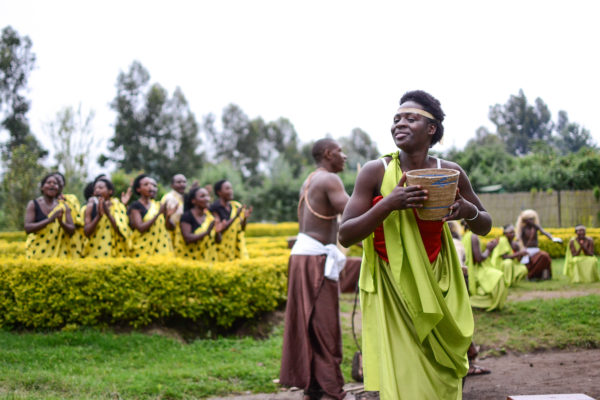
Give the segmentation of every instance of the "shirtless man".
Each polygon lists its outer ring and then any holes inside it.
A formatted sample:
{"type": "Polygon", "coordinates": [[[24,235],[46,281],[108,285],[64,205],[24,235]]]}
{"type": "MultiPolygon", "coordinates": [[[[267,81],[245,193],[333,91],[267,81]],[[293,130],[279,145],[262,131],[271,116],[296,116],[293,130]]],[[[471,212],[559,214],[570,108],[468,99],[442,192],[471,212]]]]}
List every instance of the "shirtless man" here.
{"type": "Polygon", "coordinates": [[[349,198],[337,173],[343,171],[346,157],[338,143],[331,139],[320,139],[313,145],[312,154],[318,167],[306,180],[301,189],[298,210],[299,234],[290,256],[288,271],[288,299],[286,309],[280,384],[287,386],[295,386],[304,389],[304,399],[342,399],[345,395],[343,388],[344,382],[340,367],[342,356],[341,330],[339,313],[338,282],[339,274],[345,263],[345,257],[336,247],[338,228],[337,215],[342,213],[349,198]]]}

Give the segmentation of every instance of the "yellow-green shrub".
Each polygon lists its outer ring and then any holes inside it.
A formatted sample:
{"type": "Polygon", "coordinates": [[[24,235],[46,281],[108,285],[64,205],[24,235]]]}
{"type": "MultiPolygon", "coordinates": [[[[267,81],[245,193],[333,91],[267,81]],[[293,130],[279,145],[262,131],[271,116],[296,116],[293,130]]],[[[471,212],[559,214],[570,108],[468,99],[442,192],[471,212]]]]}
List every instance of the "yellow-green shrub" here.
{"type": "Polygon", "coordinates": [[[288,255],[282,255],[249,260],[210,264],[180,259],[163,257],[140,259],[100,259],[70,260],[61,259],[27,260],[22,258],[0,258],[0,326],[7,327],[58,328],[73,324],[88,326],[123,324],[139,327],[164,318],[177,317],[223,327],[230,327],[236,320],[252,318],[260,313],[273,310],[286,299],[288,255]]]}
{"type": "Polygon", "coordinates": [[[4,240],[0,240],[0,256],[15,257],[25,255],[25,242],[8,242],[4,240]]]}
{"type": "Polygon", "coordinates": [[[24,231],[15,231],[13,232],[0,232],[0,240],[3,240],[7,242],[16,242],[20,241],[24,242],[26,239],[26,235],[24,231]]]}
{"type": "Polygon", "coordinates": [[[252,238],[247,241],[246,246],[249,252],[252,250],[260,251],[261,250],[267,251],[268,250],[279,249],[283,250],[288,248],[288,243],[286,237],[266,237],[264,238],[252,238]]]}
{"type": "Polygon", "coordinates": [[[277,248],[268,249],[256,248],[248,248],[248,254],[251,259],[263,257],[271,257],[284,256],[289,258],[291,250],[286,248],[285,249],[277,248]]]}
{"type": "Polygon", "coordinates": [[[299,227],[297,222],[285,222],[281,223],[274,224],[264,223],[248,223],[246,229],[246,236],[249,237],[276,236],[293,236],[298,234],[299,227]]]}

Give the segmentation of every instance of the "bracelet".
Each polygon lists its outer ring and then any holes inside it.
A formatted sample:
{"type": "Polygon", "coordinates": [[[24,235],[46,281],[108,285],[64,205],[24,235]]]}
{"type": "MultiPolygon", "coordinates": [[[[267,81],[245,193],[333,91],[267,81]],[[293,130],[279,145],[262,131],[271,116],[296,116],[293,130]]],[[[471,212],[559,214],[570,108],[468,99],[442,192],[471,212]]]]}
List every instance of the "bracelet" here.
{"type": "Polygon", "coordinates": [[[479,214],[479,211],[477,207],[476,208],[476,215],[472,218],[469,219],[465,218],[465,222],[466,221],[470,222],[473,221],[478,218],[479,214]]]}

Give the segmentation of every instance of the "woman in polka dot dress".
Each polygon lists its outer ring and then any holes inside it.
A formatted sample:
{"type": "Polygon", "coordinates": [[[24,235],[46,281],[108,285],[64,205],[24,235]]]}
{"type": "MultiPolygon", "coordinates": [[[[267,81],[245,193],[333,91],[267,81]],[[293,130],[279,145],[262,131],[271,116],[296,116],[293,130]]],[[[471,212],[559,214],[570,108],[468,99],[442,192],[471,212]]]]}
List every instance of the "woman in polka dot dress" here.
{"type": "Polygon", "coordinates": [[[175,210],[166,207],[166,203],[161,205],[158,201],[154,200],[157,193],[157,184],[155,180],[145,174],[141,174],[136,177],[133,184],[133,192],[139,195],[139,199],[132,203],[128,208],[129,222],[132,232],[129,247],[131,257],[141,257],[161,254],[166,255],[173,254],[173,250],[169,231],[174,229],[169,217],[175,210]]]}
{"type": "Polygon", "coordinates": [[[185,210],[180,220],[181,235],[176,236],[178,243],[175,244],[175,251],[177,256],[200,261],[213,262],[217,261],[216,248],[216,243],[221,242],[221,225],[219,216],[214,216],[208,209],[210,198],[208,191],[202,187],[193,187],[186,196],[184,208],[185,210]]]}
{"type": "Polygon", "coordinates": [[[249,259],[245,241],[245,233],[246,221],[250,216],[252,211],[252,207],[247,208],[238,202],[233,200],[233,189],[231,183],[225,180],[221,180],[214,184],[214,191],[218,198],[211,206],[210,211],[215,215],[219,215],[221,222],[222,240],[216,247],[218,261],[228,261],[238,259],[249,259]]]}
{"type": "Polygon", "coordinates": [[[50,173],[43,178],[40,185],[42,196],[29,202],[26,209],[24,228],[27,234],[26,255],[28,259],[39,259],[49,257],[69,257],[68,238],[74,233],[75,229],[70,210],[65,202],[59,201],[60,185],[58,178],[50,173]]]}
{"type": "Polygon", "coordinates": [[[98,178],[94,184],[94,194],[89,200],[85,207],[84,216],[84,232],[87,238],[83,250],[83,256],[96,258],[107,257],[125,257],[129,255],[128,252],[127,242],[131,232],[126,208],[117,198],[113,197],[114,187],[111,181],[106,178],[98,178]]]}

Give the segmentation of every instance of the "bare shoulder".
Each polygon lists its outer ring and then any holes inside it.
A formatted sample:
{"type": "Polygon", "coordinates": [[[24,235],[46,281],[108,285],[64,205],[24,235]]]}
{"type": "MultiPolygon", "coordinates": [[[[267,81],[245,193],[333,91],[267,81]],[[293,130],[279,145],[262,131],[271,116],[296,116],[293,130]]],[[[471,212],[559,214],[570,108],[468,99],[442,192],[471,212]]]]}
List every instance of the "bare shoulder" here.
{"type": "MultiPolygon", "coordinates": [[[[372,160],[367,162],[361,169],[359,173],[359,177],[367,177],[372,180],[375,178],[380,178],[384,175],[385,167],[381,159],[372,160]]],[[[391,158],[387,157],[383,159],[386,163],[385,165],[389,164],[390,159],[391,158]]]]}
{"type": "MultiPolygon", "coordinates": [[[[364,192],[372,194],[373,193],[378,192],[385,172],[385,167],[381,159],[378,159],[369,161],[363,166],[358,174],[354,190],[357,192],[364,192]]],[[[391,158],[387,157],[383,159],[388,165],[391,158]]]]}
{"type": "Polygon", "coordinates": [[[442,159],[440,159],[442,168],[453,169],[458,171],[462,174],[466,174],[465,173],[461,166],[455,162],[442,159]]]}

